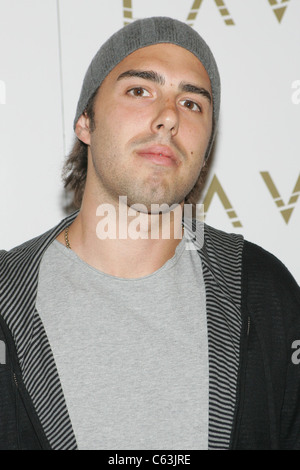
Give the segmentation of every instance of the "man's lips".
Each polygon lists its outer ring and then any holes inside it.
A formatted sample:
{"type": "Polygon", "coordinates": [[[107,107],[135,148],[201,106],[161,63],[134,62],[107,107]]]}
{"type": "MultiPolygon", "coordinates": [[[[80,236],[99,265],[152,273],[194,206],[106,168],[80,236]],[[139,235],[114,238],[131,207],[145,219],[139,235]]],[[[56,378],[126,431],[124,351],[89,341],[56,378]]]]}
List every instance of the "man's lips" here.
{"type": "Polygon", "coordinates": [[[170,147],[166,146],[156,145],[151,145],[153,146],[146,147],[138,150],[137,153],[139,156],[147,159],[156,164],[164,166],[171,166],[178,165],[179,159],[175,153],[174,153],[170,147]]]}

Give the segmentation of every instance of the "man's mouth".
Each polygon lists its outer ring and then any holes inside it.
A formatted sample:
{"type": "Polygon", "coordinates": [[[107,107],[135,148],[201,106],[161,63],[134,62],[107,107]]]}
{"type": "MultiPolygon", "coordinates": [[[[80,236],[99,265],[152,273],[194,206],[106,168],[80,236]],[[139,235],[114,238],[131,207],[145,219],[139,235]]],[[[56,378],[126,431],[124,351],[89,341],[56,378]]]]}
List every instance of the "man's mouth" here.
{"type": "Polygon", "coordinates": [[[148,160],[157,165],[166,166],[177,166],[179,163],[179,159],[175,153],[170,147],[162,145],[157,145],[157,144],[137,150],[137,155],[148,160]]]}

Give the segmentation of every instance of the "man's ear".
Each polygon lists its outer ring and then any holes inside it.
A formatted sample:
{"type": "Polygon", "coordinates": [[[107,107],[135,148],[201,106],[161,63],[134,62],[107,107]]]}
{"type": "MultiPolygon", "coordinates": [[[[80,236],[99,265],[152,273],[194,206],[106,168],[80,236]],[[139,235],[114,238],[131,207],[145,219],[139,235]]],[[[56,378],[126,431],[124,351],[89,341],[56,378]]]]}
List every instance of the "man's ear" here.
{"type": "Polygon", "coordinates": [[[75,127],[75,132],[79,140],[88,145],[90,145],[90,120],[85,112],[79,117],[75,127]]]}

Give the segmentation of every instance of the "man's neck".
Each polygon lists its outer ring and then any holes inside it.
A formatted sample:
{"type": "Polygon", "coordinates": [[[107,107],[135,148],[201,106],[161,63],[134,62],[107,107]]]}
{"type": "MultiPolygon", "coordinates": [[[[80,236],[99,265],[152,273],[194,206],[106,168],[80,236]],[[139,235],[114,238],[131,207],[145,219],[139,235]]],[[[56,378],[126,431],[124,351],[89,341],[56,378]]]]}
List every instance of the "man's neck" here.
{"type": "MultiPolygon", "coordinates": [[[[174,255],[176,248],[180,242],[183,234],[181,215],[181,206],[178,206],[178,210],[162,214],[148,214],[134,211],[122,203],[116,207],[108,205],[99,205],[91,210],[91,204],[88,209],[84,204],[75,220],[69,228],[68,237],[71,249],[84,261],[91,266],[101,271],[114,276],[124,278],[138,278],[151,274],[160,268],[174,255]]],[[[57,239],[65,245],[65,235],[63,231],[57,239]]]]}

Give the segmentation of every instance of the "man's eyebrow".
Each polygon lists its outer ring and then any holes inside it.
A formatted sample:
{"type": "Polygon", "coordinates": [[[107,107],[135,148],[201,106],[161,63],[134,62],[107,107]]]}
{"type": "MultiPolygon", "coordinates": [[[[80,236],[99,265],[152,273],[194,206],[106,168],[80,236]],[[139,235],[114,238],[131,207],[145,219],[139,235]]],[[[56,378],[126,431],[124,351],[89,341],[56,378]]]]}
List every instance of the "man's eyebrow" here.
{"type": "Polygon", "coordinates": [[[202,95],[207,98],[210,103],[212,103],[212,98],[210,93],[209,92],[209,91],[202,87],[199,87],[195,85],[183,82],[181,82],[179,86],[179,89],[183,92],[193,93],[202,95]]]}
{"type": "Polygon", "coordinates": [[[154,71],[134,70],[127,70],[118,76],[117,81],[127,78],[134,77],[142,78],[143,79],[152,81],[161,85],[165,85],[165,80],[163,76],[154,71]]]}
{"type": "MultiPolygon", "coordinates": [[[[128,78],[135,77],[141,78],[147,80],[149,80],[161,85],[165,85],[165,78],[161,75],[154,71],[149,70],[149,71],[135,69],[131,69],[124,72],[118,76],[117,81],[128,78]]],[[[208,99],[211,104],[212,100],[211,95],[205,88],[184,82],[181,82],[179,86],[180,91],[183,92],[193,93],[202,95],[208,99]]]]}

